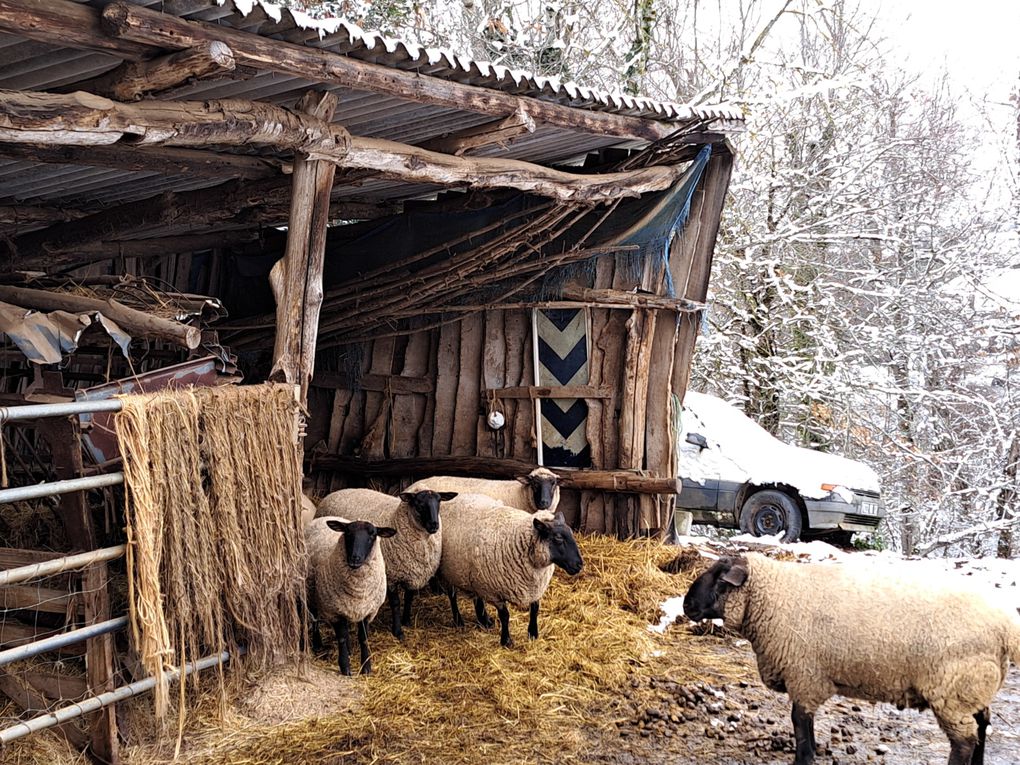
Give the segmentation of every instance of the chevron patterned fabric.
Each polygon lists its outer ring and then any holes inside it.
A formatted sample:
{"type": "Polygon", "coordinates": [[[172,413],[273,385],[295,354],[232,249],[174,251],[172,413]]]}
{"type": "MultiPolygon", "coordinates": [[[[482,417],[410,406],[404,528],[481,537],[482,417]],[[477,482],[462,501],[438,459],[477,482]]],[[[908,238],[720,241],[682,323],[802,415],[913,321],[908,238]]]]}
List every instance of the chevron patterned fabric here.
{"type": "MultiPolygon", "coordinates": [[[[586,385],[589,381],[587,318],[586,309],[541,309],[534,312],[538,351],[537,385],[543,386],[586,385]]],[[[588,409],[586,400],[575,399],[540,399],[541,422],[544,464],[552,466],[575,467],[588,467],[591,463],[590,447],[586,433],[588,409]]]]}

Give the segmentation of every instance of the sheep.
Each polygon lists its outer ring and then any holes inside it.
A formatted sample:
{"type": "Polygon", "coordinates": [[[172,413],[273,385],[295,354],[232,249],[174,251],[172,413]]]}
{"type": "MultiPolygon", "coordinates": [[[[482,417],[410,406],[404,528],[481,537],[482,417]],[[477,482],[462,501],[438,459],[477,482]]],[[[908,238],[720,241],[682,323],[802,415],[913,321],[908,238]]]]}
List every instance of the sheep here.
{"type": "MultiPolygon", "coordinates": [[[[361,673],[371,673],[371,658],[367,640],[368,623],[374,618],[386,597],[386,577],[385,564],[376,538],[392,538],[397,532],[391,527],[377,527],[370,523],[335,517],[319,517],[311,521],[305,530],[309,569],[309,603],[318,619],[325,619],[332,624],[338,644],[338,666],[342,674],[351,675],[349,653],[349,622],[356,621],[361,659],[361,673]]],[[[321,650],[321,639],[317,622],[313,622],[313,650],[321,650]]]]}
{"type": "Polygon", "coordinates": [[[560,496],[558,475],[546,468],[540,467],[529,473],[510,480],[497,480],[448,476],[436,476],[416,482],[407,489],[413,492],[416,488],[427,487],[438,491],[444,490],[485,495],[497,500],[508,506],[532,512],[543,510],[556,511],[560,496]]]}
{"type": "Polygon", "coordinates": [[[463,494],[456,501],[443,505],[444,533],[439,576],[447,591],[455,626],[464,626],[457,602],[457,589],[463,589],[474,595],[478,622],[487,628],[493,624],[483,609],[486,601],[496,605],[501,627],[500,644],[506,648],[514,645],[510,636],[508,603],[530,610],[528,633],[530,639],[537,639],[539,602],[551,580],[555,564],[571,575],[579,573],[583,566],[583,560],[570,528],[565,524],[562,513],[543,511],[532,514],[510,507],[483,495],[463,494]]]}
{"type": "Polygon", "coordinates": [[[854,564],[799,564],[776,561],[756,554],[721,559],[695,580],[684,599],[684,613],[694,621],[718,618],[748,639],[756,655],[760,678],[772,690],[789,693],[796,744],[795,765],[810,765],[815,756],[814,713],[832,695],[893,703],[902,708],[931,708],[951,744],[950,765],[982,765],[991,701],[1003,682],[1010,662],[1020,660],[1020,623],[1015,616],[960,584],[939,583],[892,568],[877,571],[854,564]]]}
{"type": "Polygon", "coordinates": [[[403,492],[397,497],[366,489],[345,489],[327,495],[321,502],[316,512],[320,516],[339,515],[395,528],[398,532],[397,537],[382,541],[383,556],[386,562],[387,588],[391,611],[391,632],[397,639],[403,639],[403,624],[410,624],[412,603],[415,592],[425,586],[438,570],[442,548],[441,537],[440,503],[452,500],[457,494],[453,492],[438,492],[425,489],[403,492]],[[403,618],[400,609],[400,588],[404,589],[403,618]]]}

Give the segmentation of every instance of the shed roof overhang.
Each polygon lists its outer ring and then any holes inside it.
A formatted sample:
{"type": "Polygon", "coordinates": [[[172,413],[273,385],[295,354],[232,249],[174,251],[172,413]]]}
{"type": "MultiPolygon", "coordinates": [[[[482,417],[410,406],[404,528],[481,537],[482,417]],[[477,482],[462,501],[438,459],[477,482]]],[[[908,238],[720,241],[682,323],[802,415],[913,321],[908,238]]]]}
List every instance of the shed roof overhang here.
{"type": "Polygon", "coordinates": [[[716,142],[727,151],[726,132],[740,127],[740,112],[726,107],[693,107],[602,93],[366,33],[344,21],[313,23],[301,15],[258,4],[245,13],[234,4],[203,0],[136,3],[57,0],[0,0],[0,175],[0,231],[11,245],[13,268],[68,267],[121,254],[184,252],[250,240],[262,228],[287,223],[290,189],[288,174],[295,150],[338,162],[331,216],[358,220],[394,213],[405,200],[426,198],[445,188],[517,188],[563,200],[597,202],[662,188],[679,178],[676,166],[644,166],[608,174],[581,167],[586,156],[665,140],[672,146],[671,163],[683,158],[682,146],[716,142]],[[309,88],[333,92],[340,102],[330,123],[305,117],[292,108],[309,88]]]}

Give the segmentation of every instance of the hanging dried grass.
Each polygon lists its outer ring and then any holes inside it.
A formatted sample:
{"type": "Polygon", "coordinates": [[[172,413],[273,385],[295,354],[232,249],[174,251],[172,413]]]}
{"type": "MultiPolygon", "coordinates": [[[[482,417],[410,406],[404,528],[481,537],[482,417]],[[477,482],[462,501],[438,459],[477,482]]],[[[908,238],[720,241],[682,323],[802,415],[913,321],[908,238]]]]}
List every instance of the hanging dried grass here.
{"type": "MultiPolygon", "coordinates": [[[[300,520],[301,463],[298,442],[298,404],[290,385],[194,389],[123,398],[124,407],[114,420],[124,458],[128,544],[129,600],[133,645],[146,672],[160,678],[165,669],[226,649],[235,657],[239,645],[247,647],[246,669],[259,671],[298,653],[303,626],[300,615],[304,597],[304,551],[300,520]]],[[[156,716],[164,719],[169,705],[169,689],[161,679],[154,690],[156,716]]]]}

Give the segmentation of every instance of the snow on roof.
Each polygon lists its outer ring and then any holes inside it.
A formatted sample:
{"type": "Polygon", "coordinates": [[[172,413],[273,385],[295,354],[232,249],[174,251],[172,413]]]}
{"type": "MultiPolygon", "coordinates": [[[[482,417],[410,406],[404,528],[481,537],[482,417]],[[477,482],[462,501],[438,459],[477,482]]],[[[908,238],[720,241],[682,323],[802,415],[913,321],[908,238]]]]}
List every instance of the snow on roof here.
{"type": "Polygon", "coordinates": [[[338,43],[349,44],[369,50],[379,49],[396,57],[397,62],[430,68],[429,75],[454,80],[471,79],[471,84],[513,91],[518,94],[563,102],[576,102],[568,105],[595,107],[600,110],[667,121],[716,120],[743,122],[743,110],[732,104],[692,105],[662,101],[586,87],[573,82],[561,82],[557,77],[547,77],[475,59],[448,49],[422,46],[412,41],[388,37],[377,31],[366,31],[352,21],[340,18],[315,19],[305,13],[260,0],[215,0],[221,6],[232,9],[247,17],[259,9],[278,24],[287,13],[297,27],[317,32],[323,47],[338,43]]]}

